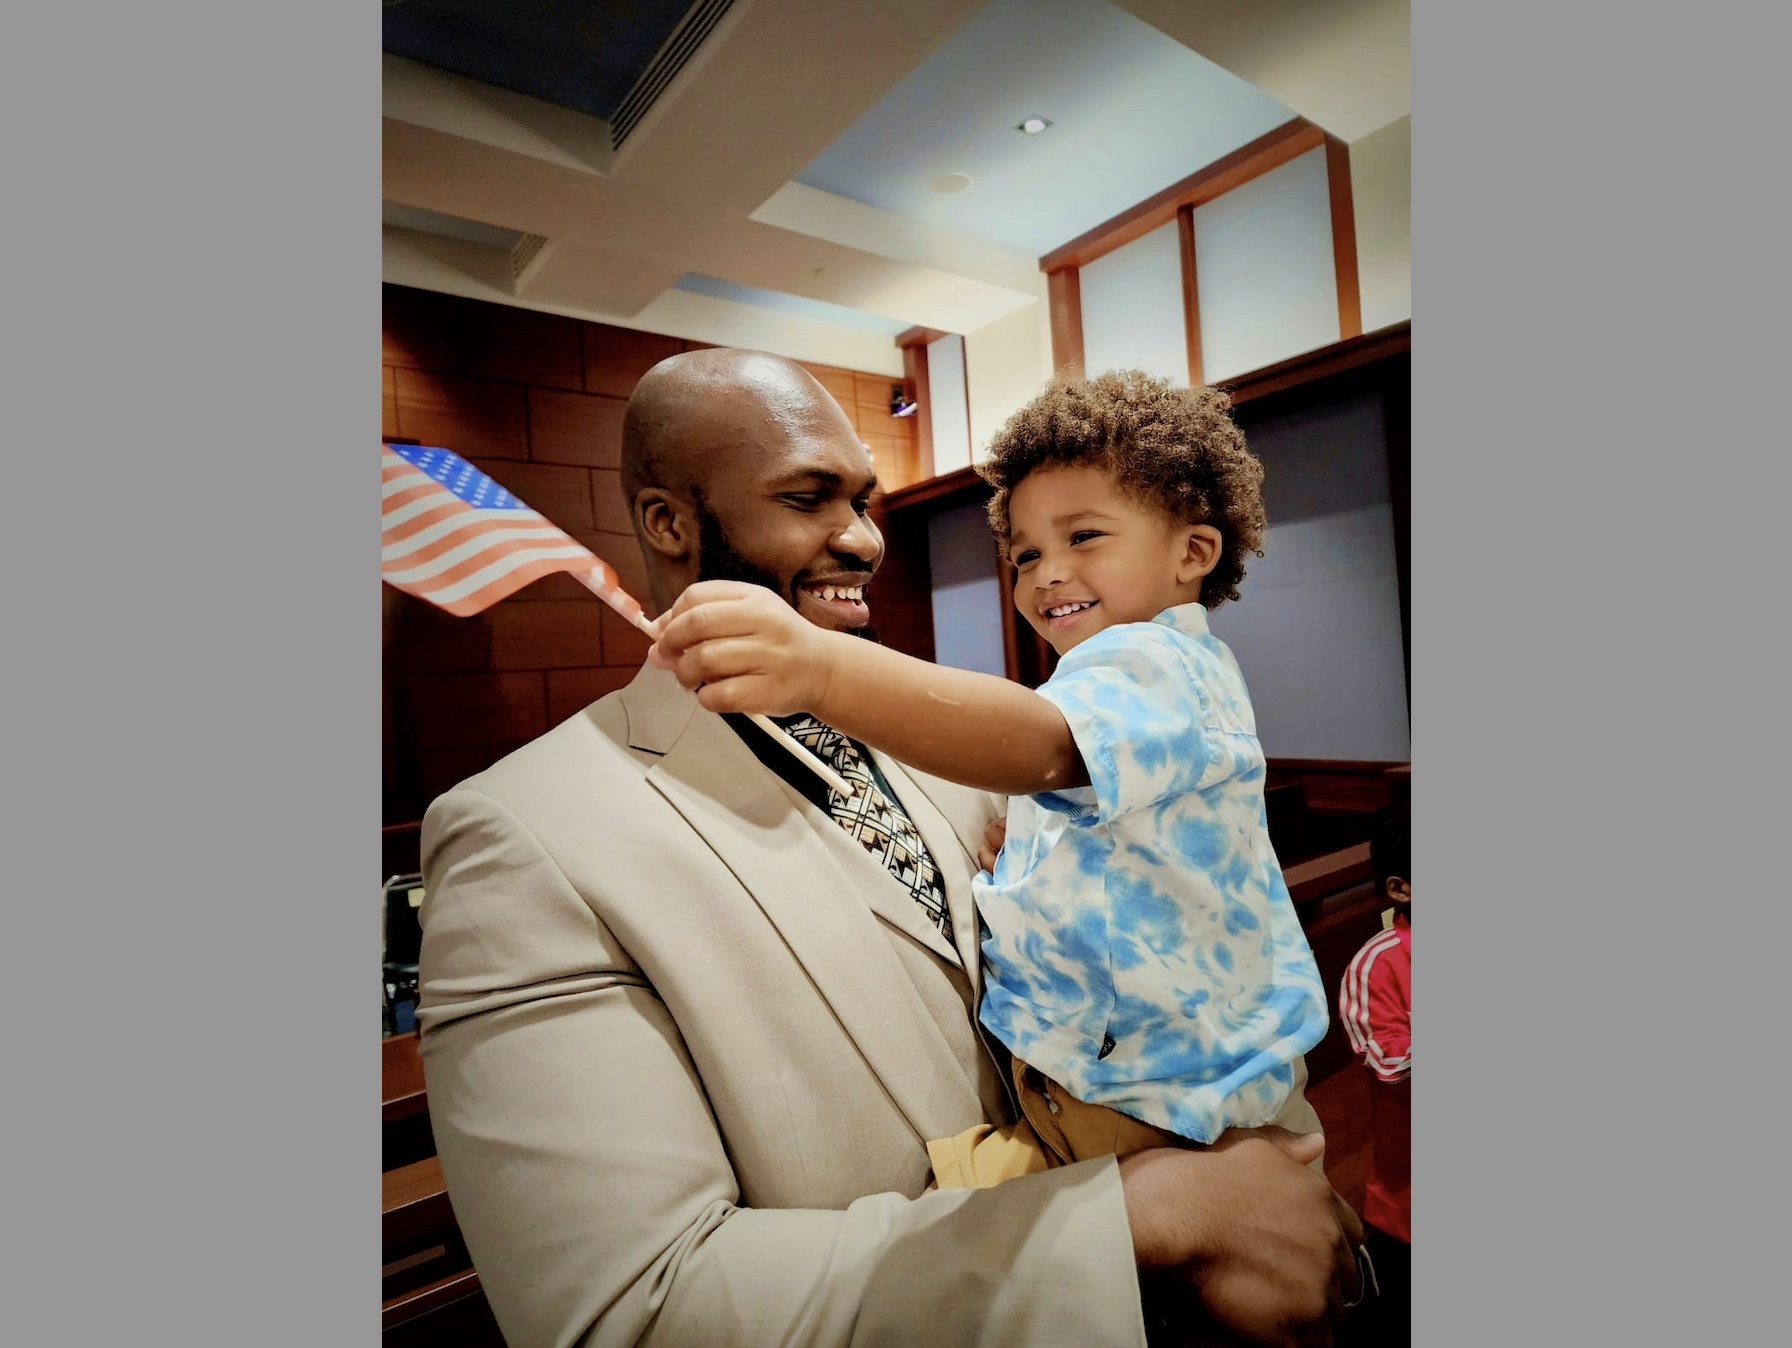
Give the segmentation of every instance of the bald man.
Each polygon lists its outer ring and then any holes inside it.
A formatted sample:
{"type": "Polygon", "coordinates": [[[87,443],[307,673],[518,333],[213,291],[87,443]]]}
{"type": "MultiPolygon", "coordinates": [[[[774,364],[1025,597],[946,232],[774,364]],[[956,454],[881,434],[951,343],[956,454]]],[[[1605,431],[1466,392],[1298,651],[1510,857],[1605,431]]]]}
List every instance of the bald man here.
{"type": "MultiPolygon", "coordinates": [[[[749,721],[706,712],[670,673],[645,666],[635,680],[435,801],[424,820],[420,1028],[435,1139],[459,1224],[509,1348],[561,1345],[1144,1345],[1147,1324],[1252,1343],[1327,1343],[1344,1300],[1359,1294],[1356,1218],[1307,1167],[1318,1140],[1243,1135],[1205,1152],[1158,1150],[1048,1170],[989,1190],[930,1191],[926,1140],[1013,1119],[1002,1048],[979,1033],[977,931],[970,886],[980,840],[1002,801],[916,773],[815,723],[791,729],[861,786],[849,808],[749,721]]],[[[641,379],[625,415],[623,483],[660,611],[698,579],[763,583],[815,624],[865,634],[882,539],[865,512],[876,483],[868,455],[841,409],[800,366],[756,353],[708,349],[665,360],[641,379]]]]}

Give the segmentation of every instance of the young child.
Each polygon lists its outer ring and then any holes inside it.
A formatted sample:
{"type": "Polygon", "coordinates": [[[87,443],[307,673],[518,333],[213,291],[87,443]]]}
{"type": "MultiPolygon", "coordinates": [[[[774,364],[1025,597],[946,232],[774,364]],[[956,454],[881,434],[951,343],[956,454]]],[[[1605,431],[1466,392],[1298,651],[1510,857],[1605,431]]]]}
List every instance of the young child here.
{"type": "Polygon", "coordinates": [[[1393,908],[1392,924],[1367,941],[1348,966],[1340,985],[1339,1010],[1351,1047],[1375,1079],[1371,1086],[1372,1153],[1363,1211],[1369,1249],[1381,1290],[1371,1309],[1379,1319],[1372,1342],[1390,1344],[1410,1341],[1411,1196],[1411,906],[1410,821],[1398,815],[1382,821],[1371,841],[1371,860],[1376,883],[1393,908]]]}
{"type": "Polygon", "coordinates": [[[769,590],[722,582],[692,586],[664,618],[655,654],[713,711],[805,712],[919,770],[1011,797],[1006,837],[992,875],[978,877],[974,897],[984,929],[982,1023],[1010,1049],[1025,1125],[929,1143],[940,1186],[983,1186],[1051,1165],[1156,1146],[1212,1143],[1228,1128],[1278,1123],[1296,1132],[1318,1132],[1318,1120],[1303,1098],[1304,1055],[1326,1031],[1325,994],[1265,830],[1263,758],[1246,689],[1233,655],[1208,629],[1206,611],[1237,597],[1245,554],[1261,550],[1261,470],[1217,390],[1177,388],[1134,371],[1055,381],[1000,431],[981,471],[996,489],[989,516],[1013,572],[1015,606],[1062,658],[1037,692],[997,677],[933,665],[804,621],[769,590]]]}

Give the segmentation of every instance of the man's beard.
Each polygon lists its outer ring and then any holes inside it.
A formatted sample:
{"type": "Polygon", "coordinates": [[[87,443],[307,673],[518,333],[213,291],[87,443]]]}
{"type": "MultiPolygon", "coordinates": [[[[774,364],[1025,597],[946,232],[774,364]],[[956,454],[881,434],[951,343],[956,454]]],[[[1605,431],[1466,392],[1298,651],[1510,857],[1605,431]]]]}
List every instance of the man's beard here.
{"type": "MultiPolygon", "coordinates": [[[[731,543],[719,522],[700,495],[694,493],[693,503],[699,530],[699,581],[728,580],[760,585],[776,593],[795,609],[799,608],[797,594],[800,576],[786,587],[775,574],[744,557],[731,543]]],[[[847,629],[851,634],[876,642],[878,638],[875,629],[869,623],[856,629],[847,629]]]]}

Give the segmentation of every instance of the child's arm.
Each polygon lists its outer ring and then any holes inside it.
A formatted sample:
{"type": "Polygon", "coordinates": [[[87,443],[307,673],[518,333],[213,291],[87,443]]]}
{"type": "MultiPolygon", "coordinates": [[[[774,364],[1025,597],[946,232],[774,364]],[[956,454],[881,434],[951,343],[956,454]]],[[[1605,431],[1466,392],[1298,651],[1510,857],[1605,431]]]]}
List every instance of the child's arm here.
{"type": "Polygon", "coordinates": [[[660,635],[650,658],[697,692],[700,704],[713,711],[781,715],[804,711],[922,771],[977,788],[1007,795],[1085,786],[1090,779],[1063,715],[1049,700],[1009,680],[922,661],[853,636],[811,625],[767,588],[717,580],[690,586],[657,625],[660,635]]]}
{"type": "Polygon", "coordinates": [[[1352,960],[1340,984],[1338,1008],[1351,1048],[1380,1080],[1392,1083],[1408,1079],[1411,1071],[1410,1009],[1405,990],[1395,977],[1386,958],[1394,955],[1399,941],[1389,930],[1368,941],[1352,960]]]}

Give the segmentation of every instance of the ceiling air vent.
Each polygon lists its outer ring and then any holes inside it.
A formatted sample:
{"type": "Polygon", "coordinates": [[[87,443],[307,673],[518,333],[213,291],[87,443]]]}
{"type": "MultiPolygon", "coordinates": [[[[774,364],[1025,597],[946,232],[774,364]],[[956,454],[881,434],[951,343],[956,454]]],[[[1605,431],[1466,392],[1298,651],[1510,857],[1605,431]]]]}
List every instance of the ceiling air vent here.
{"type": "Polygon", "coordinates": [[[733,0],[699,0],[687,13],[618,106],[610,120],[613,149],[619,149],[730,8],[733,0]]]}
{"type": "Polygon", "coordinates": [[[509,250],[509,263],[514,282],[520,285],[527,270],[547,241],[546,237],[532,234],[523,234],[509,250]]]}

